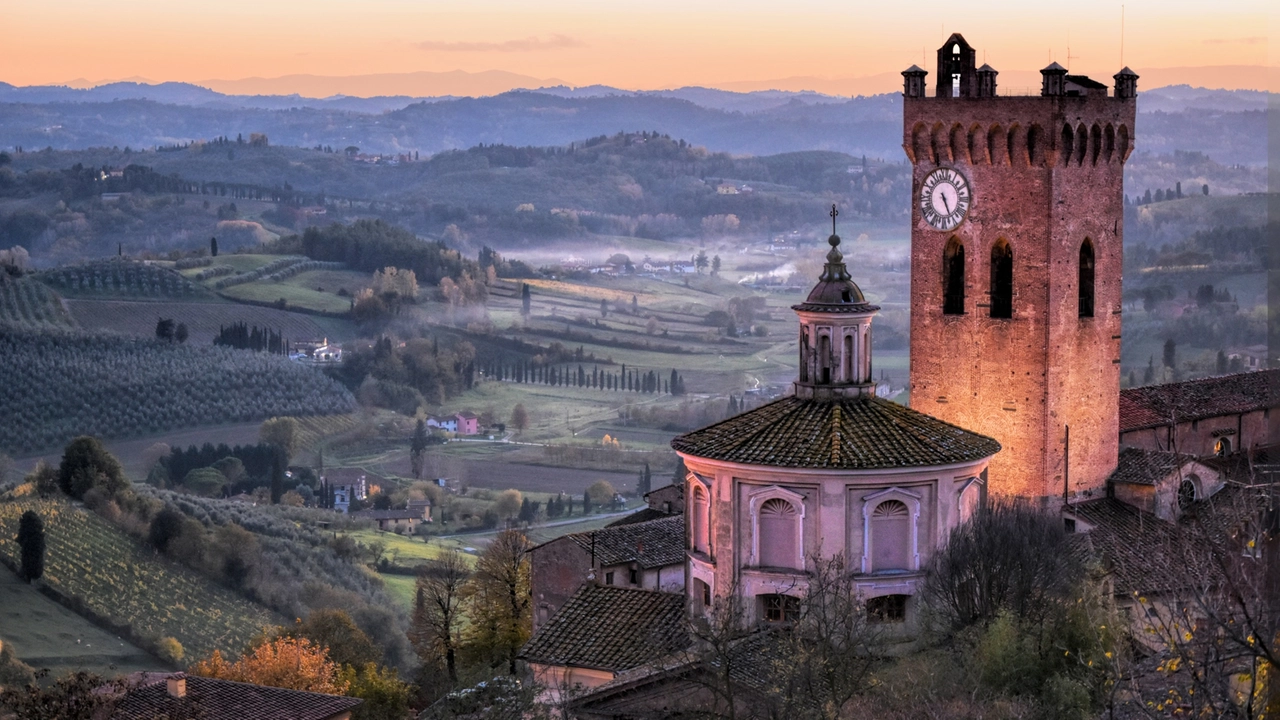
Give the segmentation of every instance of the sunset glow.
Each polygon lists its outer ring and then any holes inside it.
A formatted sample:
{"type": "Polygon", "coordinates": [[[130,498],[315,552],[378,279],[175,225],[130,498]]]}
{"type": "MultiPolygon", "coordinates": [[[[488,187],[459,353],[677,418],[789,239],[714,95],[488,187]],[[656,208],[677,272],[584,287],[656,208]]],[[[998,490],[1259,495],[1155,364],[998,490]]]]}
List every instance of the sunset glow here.
{"type": "MultiPolygon", "coordinates": [[[[1054,59],[1084,73],[1107,78],[1121,66],[1121,4],[1090,1],[1066,6],[1034,3],[838,3],[827,0],[799,0],[784,4],[750,0],[691,4],[660,0],[644,3],[587,3],[580,0],[548,0],[534,4],[497,0],[457,3],[374,0],[362,3],[278,1],[173,4],[151,0],[113,3],[72,0],[60,3],[18,2],[5,8],[6,40],[0,47],[0,80],[19,85],[122,80],[205,82],[302,74],[336,76],[389,73],[499,70],[577,86],[601,83],[635,90],[697,85],[759,90],[756,84],[796,77],[830,80],[886,75],[871,85],[892,87],[900,70],[930,54],[947,32],[961,31],[988,61],[1015,83],[1054,59]]],[[[1266,1],[1248,0],[1233,3],[1137,2],[1126,3],[1124,63],[1136,69],[1266,64],[1266,1]]],[[[1222,72],[1222,87],[1239,81],[1222,72]]]]}

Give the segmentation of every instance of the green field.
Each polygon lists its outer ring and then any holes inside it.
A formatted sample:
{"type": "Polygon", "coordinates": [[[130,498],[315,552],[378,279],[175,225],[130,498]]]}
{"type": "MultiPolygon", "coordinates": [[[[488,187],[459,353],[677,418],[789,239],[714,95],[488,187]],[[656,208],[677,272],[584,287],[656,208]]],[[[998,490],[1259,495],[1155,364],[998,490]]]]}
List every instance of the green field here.
{"type": "Polygon", "coordinates": [[[414,576],[391,574],[380,574],[379,577],[382,581],[387,592],[396,602],[409,611],[413,611],[416,595],[416,580],[414,576]]]}
{"type": "Polygon", "coordinates": [[[23,661],[37,670],[48,669],[54,678],[73,671],[85,670],[107,677],[135,672],[169,670],[164,663],[131,643],[97,626],[41,593],[37,589],[6,569],[0,568],[0,639],[23,661]]]}
{"type": "MultiPolygon", "coordinates": [[[[262,303],[275,303],[283,299],[289,307],[332,314],[345,314],[350,310],[351,297],[371,283],[370,274],[338,269],[340,270],[310,270],[281,281],[273,281],[264,278],[223,288],[217,292],[228,299],[262,303]],[[338,290],[346,290],[349,296],[339,296],[338,290]]],[[[234,268],[236,274],[258,269],[278,260],[281,256],[255,254],[219,255],[213,259],[213,266],[226,266],[234,268]]],[[[224,275],[203,280],[202,286],[213,291],[216,282],[230,276],[224,275]]],[[[181,270],[184,277],[193,278],[208,267],[181,270]]]]}
{"type": "Polygon", "coordinates": [[[88,611],[116,625],[129,627],[134,637],[150,643],[165,637],[175,637],[182,645],[189,660],[205,658],[216,649],[236,656],[263,627],[282,623],[280,618],[190,570],[159,559],[155,553],[96,515],[63,501],[23,498],[0,503],[0,555],[16,564],[19,552],[15,538],[19,516],[26,510],[35,510],[45,522],[47,550],[44,584],[83,604],[88,611]]]}

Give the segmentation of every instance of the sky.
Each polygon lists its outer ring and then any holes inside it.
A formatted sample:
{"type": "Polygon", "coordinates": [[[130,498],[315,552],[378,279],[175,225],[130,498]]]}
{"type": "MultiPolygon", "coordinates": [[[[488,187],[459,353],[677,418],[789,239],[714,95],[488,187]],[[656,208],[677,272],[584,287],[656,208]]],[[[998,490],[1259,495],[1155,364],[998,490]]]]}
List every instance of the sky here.
{"type": "MultiPolygon", "coordinates": [[[[611,0],[224,0],[213,2],[133,0],[0,0],[6,39],[0,46],[0,81],[21,85],[133,79],[197,82],[300,74],[334,76],[392,73],[499,70],[578,86],[602,84],[629,89],[655,89],[694,85],[747,90],[762,82],[798,77],[831,79],[883,75],[886,83],[901,84],[896,74],[913,62],[932,69],[932,54],[950,32],[962,32],[983,60],[1004,71],[1034,71],[1054,59],[1076,71],[1107,79],[1121,67],[1121,3],[1090,0],[1067,2],[867,2],[863,0],[653,0],[622,2],[611,0]]],[[[1277,42],[1268,43],[1274,0],[1144,0],[1124,3],[1124,64],[1136,69],[1267,64],[1277,42]]]]}

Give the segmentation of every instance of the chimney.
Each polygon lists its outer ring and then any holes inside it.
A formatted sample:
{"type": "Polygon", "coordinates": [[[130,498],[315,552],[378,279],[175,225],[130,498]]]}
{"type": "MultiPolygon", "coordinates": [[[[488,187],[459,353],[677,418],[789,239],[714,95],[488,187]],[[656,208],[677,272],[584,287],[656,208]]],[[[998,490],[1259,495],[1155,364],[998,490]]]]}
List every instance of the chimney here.
{"type": "Polygon", "coordinates": [[[184,673],[179,672],[172,675],[167,678],[167,692],[170,697],[181,699],[186,697],[187,690],[186,687],[186,679],[184,673]]]}

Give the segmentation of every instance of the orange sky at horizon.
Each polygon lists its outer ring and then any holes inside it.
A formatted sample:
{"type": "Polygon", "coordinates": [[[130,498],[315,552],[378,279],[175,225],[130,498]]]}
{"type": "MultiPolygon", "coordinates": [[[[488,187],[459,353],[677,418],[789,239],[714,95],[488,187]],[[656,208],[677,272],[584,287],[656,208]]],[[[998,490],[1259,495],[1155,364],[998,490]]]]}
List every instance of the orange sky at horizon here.
{"type": "MultiPolygon", "coordinates": [[[[932,69],[932,53],[949,32],[962,31],[984,60],[1002,71],[1039,69],[1053,58],[1077,71],[1108,79],[1120,67],[1121,3],[1081,0],[1067,5],[1003,2],[981,5],[937,2],[854,4],[820,0],[709,2],[588,3],[583,0],[544,0],[535,7],[509,0],[477,0],[466,4],[405,0],[224,0],[218,3],[176,3],[154,0],[32,2],[11,0],[5,10],[6,42],[0,46],[0,81],[24,85],[139,78],[193,82],[300,74],[342,76],[382,73],[502,70],[576,85],[604,84],[633,90],[768,80],[798,76],[853,77],[898,72],[926,55],[924,67],[932,69]]],[[[1268,64],[1276,50],[1267,41],[1270,3],[1258,0],[1223,3],[1145,0],[1125,3],[1124,64],[1137,68],[1268,64]]]]}

